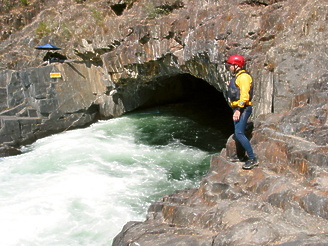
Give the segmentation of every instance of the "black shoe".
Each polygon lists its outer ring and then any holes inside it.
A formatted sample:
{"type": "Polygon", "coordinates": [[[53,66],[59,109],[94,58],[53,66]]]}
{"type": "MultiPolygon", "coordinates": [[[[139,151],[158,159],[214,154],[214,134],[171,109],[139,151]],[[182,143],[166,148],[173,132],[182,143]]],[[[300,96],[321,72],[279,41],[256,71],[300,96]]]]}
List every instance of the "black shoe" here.
{"type": "Polygon", "coordinates": [[[245,156],[241,158],[240,158],[236,155],[233,156],[228,158],[230,160],[228,161],[235,162],[245,162],[249,159],[247,158],[249,157],[245,156]]]}
{"type": "Polygon", "coordinates": [[[241,167],[244,169],[249,170],[256,166],[258,166],[257,160],[255,157],[254,159],[250,159],[246,161],[244,165],[241,167]]]}

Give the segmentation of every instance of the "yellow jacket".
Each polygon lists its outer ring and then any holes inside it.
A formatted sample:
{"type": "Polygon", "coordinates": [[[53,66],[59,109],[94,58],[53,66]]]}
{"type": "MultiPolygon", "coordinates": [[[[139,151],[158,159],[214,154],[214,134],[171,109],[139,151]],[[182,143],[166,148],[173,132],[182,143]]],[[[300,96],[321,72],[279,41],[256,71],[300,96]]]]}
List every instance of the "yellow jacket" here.
{"type": "Polygon", "coordinates": [[[246,105],[250,105],[252,104],[250,101],[250,94],[252,83],[252,77],[244,70],[240,70],[236,75],[235,85],[239,88],[240,92],[240,97],[238,101],[235,101],[231,102],[231,106],[234,107],[238,107],[242,108],[246,106],[246,105]]]}

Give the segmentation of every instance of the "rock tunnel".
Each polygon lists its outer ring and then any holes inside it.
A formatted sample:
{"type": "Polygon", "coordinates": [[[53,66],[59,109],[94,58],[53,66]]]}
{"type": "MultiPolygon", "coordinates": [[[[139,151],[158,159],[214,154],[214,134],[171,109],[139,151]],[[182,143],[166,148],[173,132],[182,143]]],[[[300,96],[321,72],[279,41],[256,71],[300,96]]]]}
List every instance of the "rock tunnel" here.
{"type": "Polygon", "coordinates": [[[144,87],[134,88],[134,94],[128,93],[127,92],[122,94],[122,100],[126,109],[131,108],[136,108],[133,110],[141,110],[146,108],[169,104],[175,105],[182,104],[191,106],[185,110],[194,110],[195,106],[199,112],[207,117],[211,118],[218,128],[224,129],[229,136],[233,132],[232,111],[225,98],[223,93],[219,91],[203,79],[197,78],[187,73],[184,73],[157,80],[150,83],[151,84],[144,87]],[[131,101],[131,97],[134,97],[138,102],[131,101]],[[128,105],[132,103],[134,105],[128,105]]]}

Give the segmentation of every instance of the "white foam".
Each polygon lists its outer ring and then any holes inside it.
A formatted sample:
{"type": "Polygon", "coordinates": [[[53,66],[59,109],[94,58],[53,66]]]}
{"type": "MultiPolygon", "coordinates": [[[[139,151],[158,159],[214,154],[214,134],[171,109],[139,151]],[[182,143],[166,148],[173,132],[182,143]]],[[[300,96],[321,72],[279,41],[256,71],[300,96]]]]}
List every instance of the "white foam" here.
{"type": "Polygon", "coordinates": [[[25,153],[21,155],[0,159],[0,221],[1,245],[11,246],[24,245],[79,245],[110,245],[113,237],[119,233],[125,223],[131,220],[144,220],[146,211],[151,201],[168,192],[194,185],[192,180],[168,180],[167,175],[168,171],[178,165],[195,165],[206,156],[204,152],[184,146],[177,142],[167,146],[148,146],[136,142],[133,134],[135,130],[134,121],[137,119],[119,118],[110,121],[97,123],[86,129],[75,130],[52,136],[39,140],[34,144],[25,148],[25,153]]]}

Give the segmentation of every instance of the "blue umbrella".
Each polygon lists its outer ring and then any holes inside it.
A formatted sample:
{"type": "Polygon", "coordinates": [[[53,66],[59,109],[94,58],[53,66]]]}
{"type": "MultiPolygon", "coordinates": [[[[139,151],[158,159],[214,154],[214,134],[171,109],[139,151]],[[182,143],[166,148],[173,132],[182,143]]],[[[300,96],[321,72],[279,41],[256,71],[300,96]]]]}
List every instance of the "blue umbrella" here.
{"type": "Polygon", "coordinates": [[[35,47],[35,49],[46,50],[57,50],[62,49],[49,43],[47,44],[35,47]]]}

